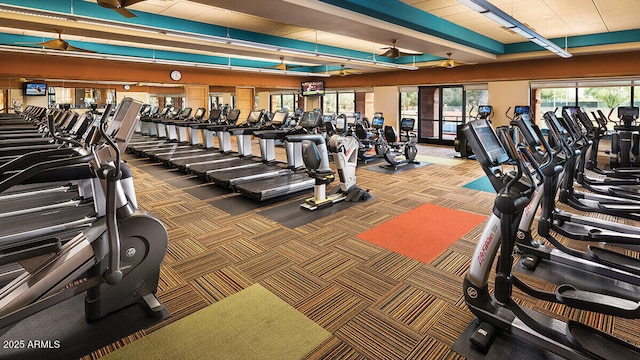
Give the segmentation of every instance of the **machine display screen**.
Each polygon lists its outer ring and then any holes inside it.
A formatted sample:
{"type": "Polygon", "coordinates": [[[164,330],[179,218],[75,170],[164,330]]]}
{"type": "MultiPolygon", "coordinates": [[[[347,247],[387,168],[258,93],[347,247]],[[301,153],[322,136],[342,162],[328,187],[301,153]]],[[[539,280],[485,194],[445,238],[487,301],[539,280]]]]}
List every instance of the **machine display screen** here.
{"type": "Polygon", "coordinates": [[[492,106],[490,105],[480,105],[478,108],[478,113],[481,114],[487,114],[485,115],[491,114],[492,110],[492,106]]]}
{"type": "Polygon", "coordinates": [[[405,131],[412,131],[415,123],[415,119],[409,118],[403,118],[401,121],[400,128],[405,131]]]}
{"type": "Polygon", "coordinates": [[[308,128],[315,127],[317,124],[319,116],[319,113],[315,112],[304,112],[300,120],[299,125],[302,127],[308,128]]]}
{"type": "Polygon", "coordinates": [[[514,115],[516,116],[527,113],[530,113],[530,107],[528,106],[516,106],[514,110],[514,115]]]}
{"type": "Polygon", "coordinates": [[[273,123],[279,124],[284,123],[286,119],[288,114],[287,112],[277,111],[273,114],[273,117],[271,121],[273,123]]]}
{"type": "Polygon", "coordinates": [[[622,107],[618,107],[618,117],[621,118],[623,117],[638,118],[639,114],[639,108],[635,106],[620,106],[622,107]]]}
{"type": "Polygon", "coordinates": [[[487,121],[474,121],[469,123],[472,127],[483,149],[488,160],[493,164],[499,164],[508,159],[508,155],[497,137],[497,136],[487,121]]]}
{"type": "Polygon", "coordinates": [[[371,126],[374,128],[382,128],[384,124],[384,118],[382,117],[374,117],[372,120],[371,126]]]}
{"type": "Polygon", "coordinates": [[[259,111],[251,111],[247,120],[247,122],[253,123],[258,121],[259,120],[261,116],[261,112],[259,111]]]}

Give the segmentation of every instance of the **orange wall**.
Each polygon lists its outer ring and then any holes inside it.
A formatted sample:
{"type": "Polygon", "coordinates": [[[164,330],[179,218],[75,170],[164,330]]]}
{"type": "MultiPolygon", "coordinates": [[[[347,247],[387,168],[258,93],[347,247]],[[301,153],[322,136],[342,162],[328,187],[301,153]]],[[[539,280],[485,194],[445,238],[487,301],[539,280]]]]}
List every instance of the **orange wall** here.
{"type": "Polygon", "coordinates": [[[371,87],[376,86],[399,85],[444,84],[457,84],[512,80],[527,80],[606,77],[639,76],[640,72],[638,61],[640,57],[640,51],[615,54],[591,55],[577,55],[569,59],[565,59],[557,57],[545,59],[494,63],[490,64],[466,65],[450,69],[442,68],[426,68],[414,71],[401,71],[358,75],[330,77],[324,81],[327,88],[371,87]]]}
{"type": "MultiPolygon", "coordinates": [[[[615,54],[589,55],[577,55],[569,59],[554,58],[462,66],[452,69],[430,68],[413,71],[398,71],[325,78],[327,88],[347,88],[399,85],[438,84],[484,82],[511,80],[528,80],[597,77],[638,76],[640,72],[637,61],[640,56],[640,51],[615,54]]],[[[42,78],[117,81],[136,83],[141,82],[153,82],[170,83],[169,73],[175,66],[133,63],[113,61],[3,52],[0,56],[0,87],[20,87],[19,82],[8,80],[22,78],[42,78]]],[[[184,78],[176,84],[206,84],[210,86],[211,91],[232,91],[237,86],[251,86],[257,91],[273,89],[298,89],[303,78],[295,77],[186,67],[181,69],[184,78]]],[[[142,89],[133,88],[132,91],[145,91],[142,89]]]]}
{"type": "MultiPolygon", "coordinates": [[[[123,62],[91,59],[87,59],[29,54],[22,54],[2,52],[0,56],[0,78],[32,78],[67,79],[87,80],[118,81],[136,83],[140,82],[163,83],[168,83],[172,82],[169,76],[170,71],[177,68],[183,73],[182,80],[175,84],[205,84],[219,88],[235,88],[235,86],[251,86],[257,88],[270,88],[297,89],[300,85],[300,78],[296,77],[261,74],[235,71],[230,71],[185,67],[181,68],[174,66],[123,62]]],[[[0,82],[0,87],[10,87],[3,82],[0,82]]]]}

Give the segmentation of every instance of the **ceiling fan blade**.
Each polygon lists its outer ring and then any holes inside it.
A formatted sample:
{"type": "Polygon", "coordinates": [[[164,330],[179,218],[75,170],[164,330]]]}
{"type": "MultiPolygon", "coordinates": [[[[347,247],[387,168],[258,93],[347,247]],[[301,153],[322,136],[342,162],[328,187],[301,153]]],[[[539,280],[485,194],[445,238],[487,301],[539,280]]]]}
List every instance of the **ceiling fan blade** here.
{"type": "Polygon", "coordinates": [[[69,51],[85,52],[90,53],[95,53],[95,51],[85,49],[76,47],[68,44],[66,50],[69,51]]]}
{"type": "Polygon", "coordinates": [[[399,53],[399,52],[397,48],[390,48],[390,49],[384,52],[384,53],[380,55],[383,56],[391,58],[397,58],[399,53]]]}
{"type": "Polygon", "coordinates": [[[121,6],[123,7],[127,7],[131,5],[136,4],[136,3],[144,1],[145,0],[121,0],[121,6]]]}
{"type": "Polygon", "coordinates": [[[59,39],[53,39],[48,41],[37,44],[46,48],[57,50],[62,50],[62,51],[66,50],[69,45],[66,41],[59,39]]]}
{"type": "Polygon", "coordinates": [[[275,69],[284,71],[287,70],[287,65],[283,63],[279,63],[281,64],[278,64],[274,66],[271,67],[274,68],[275,68],[275,69]]]}
{"type": "Polygon", "coordinates": [[[130,11],[123,7],[121,8],[119,8],[113,9],[117,12],[127,18],[131,18],[136,17],[136,15],[130,11]]]}
{"type": "Polygon", "coordinates": [[[407,56],[419,56],[424,54],[414,53],[410,53],[400,52],[399,50],[398,55],[398,57],[407,56]]]}

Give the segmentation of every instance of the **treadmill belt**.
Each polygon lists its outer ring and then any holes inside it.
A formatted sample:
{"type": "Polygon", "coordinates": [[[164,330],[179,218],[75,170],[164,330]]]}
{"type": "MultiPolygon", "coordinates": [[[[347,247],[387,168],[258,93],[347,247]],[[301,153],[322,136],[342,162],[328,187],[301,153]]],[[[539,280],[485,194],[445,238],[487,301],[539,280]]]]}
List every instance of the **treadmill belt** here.
{"type": "Polygon", "coordinates": [[[177,156],[171,160],[171,165],[178,168],[182,169],[187,166],[194,163],[210,161],[231,157],[231,155],[223,154],[216,150],[209,151],[205,151],[194,153],[190,156],[185,155],[186,158],[181,158],[181,156],[177,156]]]}
{"type": "Polygon", "coordinates": [[[252,158],[235,158],[227,159],[218,162],[206,164],[200,164],[189,167],[189,170],[193,173],[195,173],[202,177],[206,175],[208,172],[242,166],[257,166],[262,164],[257,162],[252,158]]]}
{"type": "Polygon", "coordinates": [[[280,176],[242,183],[237,185],[235,189],[243,195],[253,199],[255,201],[262,201],[283,196],[290,194],[313,189],[315,183],[314,179],[308,176],[308,174],[300,172],[298,173],[285,174],[280,176]]]}
{"type": "Polygon", "coordinates": [[[2,208],[0,208],[0,213],[4,213],[29,209],[37,207],[58,204],[64,203],[79,197],[78,193],[75,191],[69,191],[67,192],[52,192],[44,193],[33,196],[26,196],[17,201],[8,201],[3,203],[2,208]]]}
{"type": "MultiPolygon", "coordinates": [[[[218,171],[208,175],[208,179],[216,184],[227,188],[231,185],[242,182],[242,178],[254,176],[263,176],[263,179],[268,177],[284,175],[289,172],[287,169],[276,164],[262,164],[250,167],[218,171]],[[277,172],[277,175],[273,174],[277,172]]],[[[253,180],[258,180],[257,178],[253,180]]],[[[244,181],[249,181],[248,179],[244,181]]]]}
{"type": "Polygon", "coordinates": [[[54,226],[72,221],[83,219],[85,217],[90,217],[95,213],[93,205],[89,206],[82,206],[65,208],[34,213],[11,217],[3,220],[3,225],[0,231],[0,236],[5,236],[21,232],[52,226],[54,226]]]}

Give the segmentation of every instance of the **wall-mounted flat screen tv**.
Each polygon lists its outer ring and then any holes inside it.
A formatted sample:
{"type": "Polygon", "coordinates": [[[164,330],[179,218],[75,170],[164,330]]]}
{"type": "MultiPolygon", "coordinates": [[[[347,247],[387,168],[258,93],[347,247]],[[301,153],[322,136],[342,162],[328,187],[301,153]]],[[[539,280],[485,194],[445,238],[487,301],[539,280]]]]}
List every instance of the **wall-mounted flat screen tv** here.
{"type": "Polygon", "coordinates": [[[47,85],[44,83],[24,83],[23,86],[23,94],[26,96],[46,96],[47,92],[47,85]]]}
{"type": "Polygon", "coordinates": [[[301,91],[303,96],[319,96],[325,94],[325,88],[323,79],[316,81],[306,81],[301,83],[301,91]]]}

